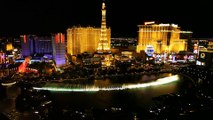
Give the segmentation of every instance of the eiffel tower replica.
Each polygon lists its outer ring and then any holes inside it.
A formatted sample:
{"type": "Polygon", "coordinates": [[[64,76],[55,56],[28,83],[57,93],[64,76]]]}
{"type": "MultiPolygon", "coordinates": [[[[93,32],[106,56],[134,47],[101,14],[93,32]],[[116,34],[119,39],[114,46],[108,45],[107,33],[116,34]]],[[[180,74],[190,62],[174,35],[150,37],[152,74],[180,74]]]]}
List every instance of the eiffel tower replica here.
{"type": "Polygon", "coordinates": [[[102,7],[102,15],[101,28],[101,32],[100,39],[98,43],[98,47],[96,53],[95,52],[94,57],[101,57],[102,68],[103,67],[111,66],[113,57],[110,49],[110,41],[107,37],[107,33],[106,20],[106,8],[105,3],[103,0],[102,7]]]}

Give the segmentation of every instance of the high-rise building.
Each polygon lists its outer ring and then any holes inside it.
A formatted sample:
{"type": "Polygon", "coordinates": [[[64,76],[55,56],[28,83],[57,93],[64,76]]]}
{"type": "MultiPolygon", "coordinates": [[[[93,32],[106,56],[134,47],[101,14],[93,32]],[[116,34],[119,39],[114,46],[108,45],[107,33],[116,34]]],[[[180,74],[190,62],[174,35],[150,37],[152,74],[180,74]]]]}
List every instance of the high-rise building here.
{"type": "Polygon", "coordinates": [[[32,55],[33,53],[33,47],[34,49],[33,42],[33,37],[28,35],[21,35],[20,38],[21,36],[21,41],[22,55],[24,58],[32,55]]]}
{"type": "Polygon", "coordinates": [[[52,45],[52,41],[50,36],[41,36],[43,37],[39,36],[40,37],[36,36],[34,38],[34,45],[35,49],[34,47],[34,52],[38,54],[52,54],[53,50],[52,45]]]}
{"type": "MultiPolygon", "coordinates": [[[[99,40],[100,40],[101,33],[101,29],[100,28],[88,27],[72,27],[67,29],[67,53],[71,55],[75,55],[80,54],[85,52],[94,53],[97,49],[99,40]]],[[[106,28],[107,35],[107,39],[110,39],[111,31],[109,28],[107,30],[106,28]]]]}
{"type": "Polygon", "coordinates": [[[65,51],[65,35],[61,33],[56,33],[58,34],[54,34],[52,35],[53,51],[53,57],[55,61],[57,67],[60,67],[65,65],[66,64],[65,51]]]}
{"type": "Polygon", "coordinates": [[[173,52],[186,51],[187,49],[187,39],[181,39],[181,34],[192,34],[192,32],[190,31],[181,31],[179,26],[175,24],[156,24],[153,22],[145,22],[145,24],[143,25],[138,25],[139,29],[138,34],[138,41],[137,50],[138,54],[141,50],[146,50],[147,46],[151,46],[154,48],[154,52],[157,53],[173,52]]]}
{"type": "Polygon", "coordinates": [[[42,36],[30,35],[21,35],[21,39],[22,51],[22,55],[24,58],[28,56],[34,57],[34,55],[38,54],[45,55],[43,54],[48,54],[52,55],[53,51],[52,45],[52,41],[50,36],[40,37],[42,36]]]}

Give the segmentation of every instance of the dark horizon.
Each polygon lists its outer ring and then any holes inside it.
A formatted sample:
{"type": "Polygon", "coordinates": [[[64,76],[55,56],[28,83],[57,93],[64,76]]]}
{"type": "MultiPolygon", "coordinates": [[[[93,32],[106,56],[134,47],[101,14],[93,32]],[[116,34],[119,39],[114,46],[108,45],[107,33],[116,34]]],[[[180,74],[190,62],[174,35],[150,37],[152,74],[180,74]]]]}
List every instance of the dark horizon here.
{"type": "MultiPolygon", "coordinates": [[[[100,27],[101,23],[101,6],[102,0],[92,0],[88,1],[82,0],[75,0],[69,1],[63,0],[59,1],[53,0],[34,0],[30,1],[24,0],[20,1],[10,0],[5,1],[1,1],[0,14],[1,14],[0,31],[0,36],[17,36],[23,34],[47,34],[59,32],[66,33],[67,28],[80,25],[83,26],[89,26],[100,27]]],[[[187,3],[181,0],[177,2],[159,1],[144,1],[141,3],[137,1],[109,0],[105,0],[106,4],[107,14],[107,26],[111,28],[112,37],[137,37],[137,33],[138,29],[137,25],[141,25],[146,21],[155,21],[158,23],[173,23],[178,25],[184,31],[192,31],[193,33],[192,37],[197,38],[209,38],[213,37],[211,30],[213,26],[213,19],[210,15],[211,11],[210,7],[211,3],[208,1],[204,1],[200,2],[194,1],[192,5],[192,3],[187,3]]]]}

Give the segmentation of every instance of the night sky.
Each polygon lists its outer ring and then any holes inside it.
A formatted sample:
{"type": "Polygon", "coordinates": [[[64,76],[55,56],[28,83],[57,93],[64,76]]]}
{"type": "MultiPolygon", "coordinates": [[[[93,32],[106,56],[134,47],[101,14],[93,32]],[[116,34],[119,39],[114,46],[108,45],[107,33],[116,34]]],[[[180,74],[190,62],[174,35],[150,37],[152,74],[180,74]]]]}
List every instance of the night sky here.
{"type": "MultiPolygon", "coordinates": [[[[22,34],[36,34],[40,35],[58,32],[66,33],[66,29],[69,27],[81,25],[82,26],[91,26],[100,27],[101,23],[101,0],[33,0],[1,0],[0,3],[0,36],[14,36],[22,34]]],[[[182,30],[188,30],[193,31],[193,37],[213,37],[213,31],[212,33],[213,23],[213,9],[212,5],[210,1],[198,0],[203,2],[193,1],[192,3],[188,3],[192,1],[182,0],[172,0],[168,1],[158,0],[105,0],[107,9],[107,26],[111,27],[112,33],[112,37],[137,37],[137,33],[138,29],[137,25],[142,24],[146,21],[155,21],[158,23],[171,23],[178,24],[182,30]]]]}

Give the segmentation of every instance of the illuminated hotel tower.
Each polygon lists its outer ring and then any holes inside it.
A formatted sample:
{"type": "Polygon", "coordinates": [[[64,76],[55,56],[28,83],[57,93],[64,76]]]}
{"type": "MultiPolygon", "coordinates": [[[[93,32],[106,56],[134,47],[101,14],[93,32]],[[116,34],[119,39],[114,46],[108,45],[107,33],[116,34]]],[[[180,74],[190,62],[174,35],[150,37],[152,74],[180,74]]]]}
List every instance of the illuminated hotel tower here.
{"type": "MultiPolygon", "coordinates": [[[[85,52],[92,53],[96,52],[98,45],[98,43],[100,39],[101,32],[101,28],[87,27],[72,27],[67,29],[67,53],[71,55],[75,55],[80,54],[85,52]]],[[[110,39],[111,33],[111,31],[108,27],[107,32],[107,39],[110,39]]]]}
{"type": "Polygon", "coordinates": [[[36,54],[48,54],[52,55],[53,50],[52,47],[52,41],[50,36],[40,37],[42,36],[30,35],[20,35],[21,39],[22,55],[24,58],[29,56],[33,57],[36,54]]]}
{"type": "Polygon", "coordinates": [[[38,54],[52,54],[53,53],[52,42],[51,37],[49,36],[35,36],[34,39],[34,52],[38,54]]]}
{"type": "Polygon", "coordinates": [[[20,36],[21,40],[22,54],[23,59],[24,58],[30,56],[33,54],[33,41],[32,37],[31,37],[28,35],[22,35],[20,36]]]}
{"type": "Polygon", "coordinates": [[[101,34],[100,39],[98,45],[97,51],[99,54],[99,52],[101,53],[106,52],[110,52],[110,39],[107,39],[107,34],[106,19],[106,7],[104,1],[102,4],[102,14],[101,29],[101,34]]]}
{"type": "Polygon", "coordinates": [[[52,37],[53,45],[53,57],[55,61],[57,67],[60,67],[66,64],[65,51],[65,38],[64,34],[60,33],[56,33],[58,34],[54,34],[52,37]]]}
{"type": "Polygon", "coordinates": [[[181,35],[186,34],[190,34],[193,32],[187,31],[181,31],[179,26],[175,24],[156,24],[153,22],[145,22],[145,25],[139,25],[138,40],[137,50],[138,54],[141,50],[146,50],[147,46],[153,46],[154,50],[155,53],[174,52],[178,53],[180,51],[186,51],[187,49],[187,39],[183,39],[182,40],[181,35]]]}

